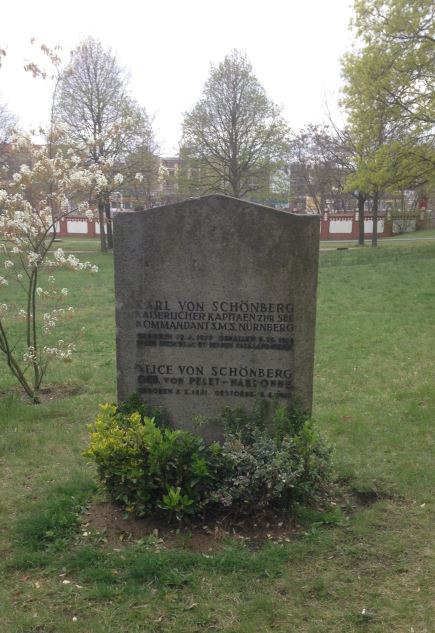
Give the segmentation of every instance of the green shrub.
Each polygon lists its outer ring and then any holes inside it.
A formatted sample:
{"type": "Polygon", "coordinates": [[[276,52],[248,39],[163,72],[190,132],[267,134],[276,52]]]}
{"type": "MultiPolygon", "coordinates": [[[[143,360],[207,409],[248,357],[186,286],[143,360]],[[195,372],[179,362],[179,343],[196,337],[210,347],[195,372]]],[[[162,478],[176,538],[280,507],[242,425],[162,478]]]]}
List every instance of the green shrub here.
{"type": "Polygon", "coordinates": [[[137,392],[132,394],[129,398],[117,407],[117,413],[128,415],[134,413],[139,413],[142,421],[146,418],[153,418],[157,426],[162,427],[166,426],[166,421],[164,413],[157,407],[149,405],[141,400],[139,395],[137,392]]]}
{"type": "Polygon", "coordinates": [[[294,408],[280,407],[276,410],[272,422],[272,428],[268,428],[264,416],[258,421],[258,409],[252,417],[228,410],[224,411],[225,435],[222,450],[222,456],[226,461],[225,478],[222,482],[217,495],[219,503],[238,512],[250,513],[259,509],[289,509],[295,501],[310,502],[316,501],[327,493],[331,474],[331,449],[315,430],[301,407],[295,406],[294,408]]]}
{"type": "Polygon", "coordinates": [[[84,455],[94,460],[101,480],[113,500],[122,504],[128,512],[141,516],[147,513],[162,510],[179,518],[186,514],[199,514],[210,501],[210,495],[220,477],[219,472],[224,461],[221,457],[222,451],[218,444],[207,445],[198,437],[190,433],[178,430],[160,429],[152,418],[144,417],[138,412],[125,414],[113,405],[101,405],[99,414],[92,429],[90,445],[84,455]]]}
{"type": "Polygon", "coordinates": [[[271,424],[267,423],[265,405],[259,402],[253,412],[226,409],[219,418],[225,429],[222,444],[215,443],[208,445],[200,437],[188,432],[158,427],[154,419],[146,416],[144,410],[133,412],[128,408],[103,405],[92,429],[90,445],[85,454],[95,461],[100,478],[112,499],[139,516],[158,512],[180,519],[187,515],[202,515],[208,509],[225,509],[239,515],[269,509],[290,509],[294,502],[312,502],[326,494],[330,479],[331,467],[330,450],[301,409],[277,408],[271,424]]]}

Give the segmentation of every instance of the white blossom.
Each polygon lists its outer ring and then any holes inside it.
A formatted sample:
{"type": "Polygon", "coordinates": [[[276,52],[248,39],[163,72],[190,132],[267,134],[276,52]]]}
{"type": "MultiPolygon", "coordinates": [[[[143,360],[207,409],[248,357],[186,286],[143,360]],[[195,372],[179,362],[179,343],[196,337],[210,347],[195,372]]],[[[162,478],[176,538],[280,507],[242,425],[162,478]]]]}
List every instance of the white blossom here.
{"type": "Polygon", "coordinates": [[[76,348],[73,343],[65,344],[63,340],[59,340],[56,347],[51,347],[45,346],[43,349],[44,354],[49,358],[60,360],[65,362],[69,362],[72,358],[73,353],[76,348]]]}
{"type": "Polygon", "coordinates": [[[36,355],[35,349],[33,346],[29,346],[26,351],[23,355],[23,359],[25,363],[28,363],[33,362],[37,360],[36,355]]]}
{"type": "MultiPolygon", "coordinates": [[[[67,254],[61,249],[48,252],[48,236],[54,232],[54,222],[66,216],[77,198],[83,199],[92,188],[97,192],[106,189],[109,184],[103,170],[105,164],[82,167],[82,159],[72,151],[65,151],[58,145],[54,155],[49,153],[46,146],[34,146],[29,136],[15,135],[13,149],[22,151],[22,156],[29,156],[29,164],[20,165],[18,173],[14,174],[6,189],[0,187],[0,234],[2,239],[0,249],[5,255],[2,265],[6,271],[12,271],[12,276],[0,276],[0,287],[19,281],[21,291],[31,292],[36,273],[44,267],[50,271],[62,267],[72,271],[98,272],[98,267],[90,262],[82,262],[73,254],[67,254]],[[61,214],[60,218],[53,219],[53,209],[61,214]],[[32,198],[28,198],[28,188],[32,188],[32,198]]],[[[56,302],[62,297],[68,296],[68,288],[55,288],[55,276],[49,273],[47,290],[39,286],[35,289],[38,301],[44,299],[45,313],[32,312],[32,306],[28,309],[9,306],[5,303],[0,304],[0,316],[10,313],[12,322],[36,320],[35,338],[31,327],[30,335],[23,323],[18,323],[17,327],[25,328],[19,335],[24,342],[29,335],[31,344],[23,351],[17,352],[13,343],[15,362],[20,365],[20,354],[25,365],[32,364],[41,371],[51,359],[70,361],[74,350],[74,344],[61,340],[53,344],[53,331],[61,319],[72,317],[74,310],[72,306],[56,308],[56,302]]],[[[80,212],[93,219],[88,203],[82,202],[77,206],[80,212]]],[[[60,142],[62,130],[56,129],[56,140],[60,142]]],[[[122,180],[116,177],[115,182],[120,184],[122,180]]],[[[19,375],[12,369],[16,377],[21,381],[19,375]]]]}
{"type": "Polygon", "coordinates": [[[105,175],[100,172],[95,176],[95,181],[97,186],[100,190],[105,188],[108,184],[107,177],[106,179],[105,175]]]}
{"type": "Polygon", "coordinates": [[[34,266],[38,264],[41,258],[40,254],[30,251],[28,253],[27,251],[27,256],[28,262],[30,266],[34,266]]]}
{"type": "Polygon", "coordinates": [[[20,168],[20,173],[27,176],[31,174],[31,170],[29,166],[25,164],[22,164],[20,168]]]}

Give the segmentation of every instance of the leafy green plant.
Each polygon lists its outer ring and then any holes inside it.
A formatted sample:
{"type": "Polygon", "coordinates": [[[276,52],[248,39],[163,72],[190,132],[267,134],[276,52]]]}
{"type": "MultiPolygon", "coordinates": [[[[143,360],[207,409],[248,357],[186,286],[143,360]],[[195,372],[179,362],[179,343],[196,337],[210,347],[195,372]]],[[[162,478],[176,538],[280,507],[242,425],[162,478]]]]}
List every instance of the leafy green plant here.
{"type": "Polygon", "coordinates": [[[168,510],[171,514],[175,514],[178,520],[182,518],[184,514],[187,514],[193,510],[194,501],[185,494],[183,494],[180,487],[171,486],[168,490],[168,493],[164,495],[160,507],[165,510],[168,510]]]}
{"type": "Polygon", "coordinates": [[[134,413],[139,413],[143,421],[146,418],[153,418],[158,427],[165,425],[165,416],[161,409],[157,407],[149,405],[149,404],[141,400],[139,395],[137,392],[132,394],[129,398],[117,407],[117,412],[126,415],[134,413]]]}
{"type": "Polygon", "coordinates": [[[253,412],[226,409],[220,418],[225,430],[222,444],[215,443],[208,445],[198,436],[188,432],[158,427],[154,419],[144,415],[146,404],[141,412],[130,412],[128,408],[111,405],[103,405],[92,429],[90,445],[85,454],[95,461],[100,478],[111,498],[139,516],[153,512],[162,512],[179,520],[186,516],[203,514],[207,508],[228,509],[236,514],[269,509],[290,509],[295,501],[313,501],[327,492],[331,469],[330,449],[314,429],[301,409],[278,408],[269,424],[265,403],[258,403],[253,412]]]}
{"type": "Polygon", "coordinates": [[[95,461],[100,479],[113,500],[122,504],[126,510],[139,516],[165,509],[171,517],[175,513],[178,519],[188,513],[199,514],[212,499],[211,493],[220,479],[219,472],[223,466],[222,452],[218,444],[206,445],[201,438],[187,432],[158,427],[153,418],[145,417],[138,412],[126,414],[115,406],[106,404],[100,406],[100,412],[91,430],[91,442],[84,455],[95,461]]]}
{"type": "Polygon", "coordinates": [[[219,503],[238,512],[247,513],[261,509],[290,509],[294,501],[312,502],[326,494],[331,480],[331,449],[315,430],[306,413],[300,406],[296,404],[293,408],[281,407],[276,410],[272,422],[272,428],[268,428],[263,416],[261,425],[256,423],[255,417],[243,416],[238,411],[231,417],[231,412],[226,412],[227,425],[222,450],[227,463],[225,472],[226,478],[222,481],[218,494],[219,503]]]}
{"type": "Polygon", "coordinates": [[[266,422],[268,415],[268,403],[264,400],[257,400],[251,412],[243,408],[232,409],[228,407],[224,408],[221,414],[216,420],[217,424],[223,427],[225,432],[225,437],[231,437],[236,436],[244,443],[252,443],[254,439],[260,431],[264,431],[266,427],[266,422]]]}
{"type": "Polygon", "coordinates": [[[273,424],[276,440],[281,440],[286,436],[294,436],[300,433],[309,418],[309,416],[300,402],[296,400],[291,407],[285,406],[280,406],[276,408],[273,418],[273,424]]]}

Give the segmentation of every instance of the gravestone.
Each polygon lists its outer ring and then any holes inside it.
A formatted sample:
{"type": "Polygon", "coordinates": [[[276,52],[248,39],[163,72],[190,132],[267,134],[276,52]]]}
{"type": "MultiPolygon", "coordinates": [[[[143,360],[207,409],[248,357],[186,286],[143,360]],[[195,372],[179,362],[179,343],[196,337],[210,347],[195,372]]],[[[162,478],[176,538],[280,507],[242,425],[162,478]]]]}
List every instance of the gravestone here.
{"type": "Polygon", "coordinates": [[[209,439],[219,438],[221,430],[207,423],[198,429],[193,421],[196,416],[214,417],[226,407],[251,409],[257,398],[280,403],[291,403],[295,398],[311,411],[319,233],[319,216],[297,215],[221,195],[213,195],[141,211],[119,213],[114,220],[114,239],[117,346],[118,397],[121,402],[137,391],[145,402],[163,408],[174,427],[197,431],[209,439]]]}

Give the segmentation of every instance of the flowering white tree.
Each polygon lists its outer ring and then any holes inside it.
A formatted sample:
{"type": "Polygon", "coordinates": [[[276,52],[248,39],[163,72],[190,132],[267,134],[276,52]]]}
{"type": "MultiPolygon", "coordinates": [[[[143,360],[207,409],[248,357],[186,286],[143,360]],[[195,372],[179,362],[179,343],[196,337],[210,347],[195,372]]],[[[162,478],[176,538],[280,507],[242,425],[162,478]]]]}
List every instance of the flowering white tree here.
{"type": "Polygon", "coordinates": [[[89,262],[81,262],[72,254],[66,255],[62,249],[53,249],[57,223],[79,207],[80,211],[92,215],[86,202],[73,203],[74,200],[83,200],[83,194],[92,190],[97,192],[107,185],[107,178],[97,164],[84,169],[81,160],[72,150],[66,151],[58,148],[62,139],[58,136],[54,151],[52,144],[36,147],[29,138],[16,139],[16,150],[30,159],[12,177],[4,189],[0,189],[0,245],[2,252],[0,259],[0,352],[4,357],[9,368],[34,403],[39,401],[38,394],[50,360],[70,361],[74,350],[74,344],[58,338],[55,331],[61,321],[73,317],[74,307],[67,304],[68,289],[56,285],[55,270],[62,267],[74,271],[86,270],[97,273],[97,267],[89,262]],[[13,291],[13,284],[18,287],[13,291]]]}
{"type": "Polygon", "coordinates": [[[104,48],[98,40],[88,37],[78,45],[71,55],[70,63],[62,71],[55,99],[55,120],[64,126],[68,142],[82,157],[85,165],[96,164],[103,168],[108,181],[105,187],[101,187],[98,199],[98,209],[100,224],[100,238],[102,252],[112,247],[111,214],[109,200],[112,192],[120,189],[121,185],[138,185],[133,175],[138,171],[145,175],[151,171],[155,161],[153,155],[156,149],[151,121],[144,108],[140,107],[129,95],[127,74],[112,51],[104,48]],[[118,173],[118,181],[114,181],[114,172],[121,172],[124,178],[118,173]],[[105,221],[106,219],[107,241],[105,234],[105,221]]]}

